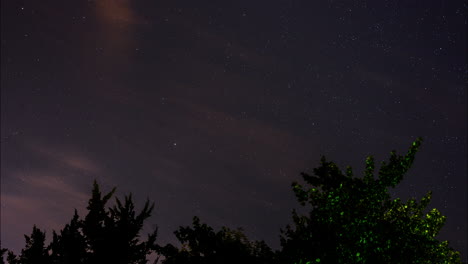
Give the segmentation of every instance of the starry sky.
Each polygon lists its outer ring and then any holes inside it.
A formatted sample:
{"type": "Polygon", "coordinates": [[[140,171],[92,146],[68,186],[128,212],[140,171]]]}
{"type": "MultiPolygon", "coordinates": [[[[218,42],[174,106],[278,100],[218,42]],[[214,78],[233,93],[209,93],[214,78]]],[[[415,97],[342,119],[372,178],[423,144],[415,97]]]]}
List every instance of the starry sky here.
{"type": "Polygon", "coordinates": [[[173,231],[180,225],[188,225],[195,214],[212,226],[243,227],[250,239],[263,239],[274,248],[279,248],[279,229],[291,222],[291,209],[299,206],[290,187],[291,181],[300,180],[299,173],[317,167],[322,154],[343,167],[350,165],[361,175],[366,155],[373,154],[378,162],[387,158],[391,150],[406,151],[416,136],[422,136],[424,141],[413,167],[393,194],[404,199],[421,196],[433,189],[432,207],[438,208],[448,218],[439,238],[451,240],[451,245],[467,257],[467,182],[466,3],[460,0],[370,1],[331,0],[325,1],[210,1],[87,0],[65,1],[3,0],[1,6],[1,245],[17,251],[24,245],[23,233],[30,234],[33,224],[48,231],[60,229],[72,216],[74,207],[83,213],[95,178],[106,191],[116,185],[118,197],[131,192],[139,205],[147,198],[156,202],[156,210],[145,230],[159,226],[159,243],[174,242],[173,231]]]}

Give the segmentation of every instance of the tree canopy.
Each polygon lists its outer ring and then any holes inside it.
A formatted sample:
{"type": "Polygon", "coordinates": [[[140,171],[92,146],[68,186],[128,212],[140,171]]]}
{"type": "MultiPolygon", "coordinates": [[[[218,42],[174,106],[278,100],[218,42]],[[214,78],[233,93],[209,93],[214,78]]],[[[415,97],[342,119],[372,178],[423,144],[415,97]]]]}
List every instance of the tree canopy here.
{"type": "Polygon", "coordinates": [[[366,158],[364,176],[355,177],[351,166],[341,171],[336,164],[322,157],[319,167],[313,170],[313,174],[301,173],[305,184],[293,182],[292,189],[299,203],[309,211],[303,216],[293,209],[292,216],[293,223],[280,232],[281,249],[274,251],[263,241],[250,241],[240,228],[234,229],[223,227],[216,231],[195,216],[191,226],[180,227],[174,233],[181,245],[180,249],[171,244],[162,245],[156,244],[157,228],[143,240],[140,236],[144,223],[151,215],[155,205],[147,200],[141,211],[136,213],[132,195],[125,196],[123,202],[116,197],[114,206],[105,206],[115,193],[115,188],[103,195],[98,184],[94,182],[91,197],[88,203],[86,217],[80,218],[76,210],[70,222],[60,231],[52,233],[52,241],[46,246],[46,233],[34,225],[31,236],[25,236],[25,247],[18,256],[6,249],[1,249],[0,263],[4,264],[4,255],[8,264],[81,264],[114,263],[137,264],[148,263],[147,257],[152,253],[159,255],[163,264],[176,264],[255,263],[262,264],[363,263],[439,263],[450,264],[461,263],[460,254],[449,246],[448,241],[439,241],[436,237],[447,219],[436,209],[427,210],[431,197],[431,191],[419,200],[413,198],[406,201],[391,197],[389,189],[397,186],[411,167],[422,140],[414,141],[405,155],[399,155],[393,150],[388,161],[382,162],[377,173],[372,155],[366,158]]]}
{"type": "Polygon", "coordinates": [[[264,241],[258,241],[250,242],[241,229],[233,230],[226,227],[223,227],[217,232],[206,224],[201,224],[199,217],[193,217],[193,227],[181,227],[174,233],[182,245],[182,249],[178,249],[170,243],[165,246],[156,248],[158,252],[165,257],[164,264],[175,264],[179,263],[194,264],[210,264],[223,263],[227,264],[244,263],[248,264],[252,263],[265,264],[270,264],[274,258],[274,253],[264,241]]]}
{"type": "Polygon", "coordinates": [[[346,168],[344,173],[333,163],[322,157],[320,166],[313,170],[315,176],[302,172],[302,176],[308,187],[303,186],[295,181],[291,186],[301,206],[309,205],[310,210],[308,215],[300,215],[293,210],[293,226],[288,226],[282,232],[280,258],[285,264],[303,260],[313,263],[450,263],[461,263],[459,253],[448,246],[448,241],[439,241],[435,238],[445,222],[445,217],[435,208],[425,212],[431,198],[431,192],[427,193],[419,202],[414,198],[404,202],[399,199],[391,199],[389,188],[398,185],[413,163],[422,141],[419,137],[411,146],[405,155],[397,155],[395,151],[391,151],[389,162],[382,162],[376,178],[374,160],[372,156],[367,157],[363,177],[355,177],[351,167],[346,168]]]}

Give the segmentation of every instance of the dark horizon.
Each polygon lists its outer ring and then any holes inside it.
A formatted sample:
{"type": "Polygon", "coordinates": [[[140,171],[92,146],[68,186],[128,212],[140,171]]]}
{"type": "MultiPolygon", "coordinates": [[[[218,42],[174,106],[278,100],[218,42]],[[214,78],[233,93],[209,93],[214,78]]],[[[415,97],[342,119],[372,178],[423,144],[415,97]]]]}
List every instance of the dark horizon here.
{"type": "Polygon", "coordinates": [[[394,149],[401,154],[418,135],[425,139],[413,167],[392,195],[405,199],[412,197],[420,198],[428,191],[434,191],[430,208],[438,208],[448,219],[439,237],[461,252],[463,261],[467,262],[467,179],[466,8],[462,1],[387,2],[383,3],[336,1],[312,3],[305,1],[272,1],[201,4],[187,3],[183,6],[127,0],[76,1],[69,3],[53,0],[38,2],[4,0],[1,5],[1,244],[18,252],[24,245],[24,234],[30,234],[33,224],[47,231],[48,237],[70,219],[74,208],[84,211],[94,178],[107,190],[116,185],[118,196],[131,192],[140,206],[147,197],[157,204],[151,222],[160,227],[159,242],[176,242],[172,233],[179,225],[188,225],[195,214],[212,226],[243,227],[250,239],[263,239],[274,248],[279,248],[278,230],[291,222],[290,209],[299,207],[290,188],[291,181],[301,180],[299,173],[318,166],[322,154],[342,168],[350,164],[357,174],[362,174],[365,156],[373,154],[378,165],[394,149]]]}

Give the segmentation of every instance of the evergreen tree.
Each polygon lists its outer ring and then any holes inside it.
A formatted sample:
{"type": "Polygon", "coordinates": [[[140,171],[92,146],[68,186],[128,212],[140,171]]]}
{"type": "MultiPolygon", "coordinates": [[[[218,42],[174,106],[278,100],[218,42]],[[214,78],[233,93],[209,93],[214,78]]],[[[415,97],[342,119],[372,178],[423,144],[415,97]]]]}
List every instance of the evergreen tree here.
{"type": "Polygon", "coordinates": [[[145,242],[139,242],[139,234],[143,227],[143,224],[151,215],[155,205],[148,202],[147,200],[141,212],[137,215],[135,211],[134,204],[131,195],[126,197],[123,205],[119,199],[116,199],[116,205],[106,210],[105,205],[115,192],[115,188],[110,192],[102,197],[98,184],[94,181],[92,196],[87,207],[88,213],[82,223],[82,230],[87,243],[88,253],[88,263],[94,264],[107,263],[119,263],[126,264],[147,263],[146,256],[150,254],[153,250],[157,234],[157,230],[150,234],[145,242]]]}
{"type": "Polygon", "coordinates": [[[86,263],[87,252],[86,251],[86,242],[84,237],[80,230],[81,220],[80,222],[78,214],[75,208],[74,215],[70,223],[66,225],[59,235],[54,231],[53,234],[53,239],[49,247],[51,251],[51,255],[52,263],[57,264],[67,263],[70,264],[81,264],[86,263]]]}
{"type": "Polygon", "coordinates": [[[20,263],[19,259],[12,251],[8,251],[7,259],[7,263],[12,264],[18,264],[20,263]]]}
{"type": "Polygon", "coordinates": [[[302,261],[310,263],[449,263],[461,263],[459,253],[448,246],[448,241],[440,242],[435,238],[445,221],[445,217],[436,209],[424,212],[432,197],[430,192],[418,202],[415,198],[404,202],[399,199],[391,199],[388,189],[397,185],[411,166],[422,140],[418,138],[412,145],[406,155],[401,156],[392,151],[389,162],[383,162],[378,173],[378,177],[374,178],[374,161],[372,157],[367,157],[364,177],[360,178],[354,176],[349,166],[344,174],[334,163],[322,158],[320,167],[314,169],[314,176],[302,172],[303,180],[311,186],[306,188],[295,181],[292,186],[296,196],[301,205],[309,204],[311,210],[308,215],[300,215],[293,210],[294,227],[288,226],[282,232],[281,243],[282,247],[281,258],[284,263],[292,263],[302,261]]]}
{"type": "Polygon", "coordinates": [[[108,235],[105,227],[105,223],[108,218],[108,213],[106,210],[105,205],[115,192],[115,187],[108,193],[102,197],[99,186],[95,180],[93,184],[92,196],[88,203],[87,209],[89,210],[81,226],[90,253],[88,259],[89,263],[104,263],[106,260],[106,255],[113,251],[109,247],[109,241],[105,239],[108,235]]]}
{"type": "Polygon", "coordinates": [[[108,249],[112,250],[114,254],[112,254],[112,263],[123,263],[127,264],[138,263],[146,263],[146,256],[151,253],[154,246],[157,234],[157,230],[147,236],[147,240],[142,242],[139,241],[139,234],[143,227],[144,221],[151,216],[151,213],[154,208],[154,204],[150,204],[147,200],[141,212],[137,216],[135,210],[131,195],[125,197],[125,202],[122,204],[120,200],[116,198],[116,206],[109,209],[109,216],[106,222],[106,227],[108,236],[108,249]]]}
{"type": "Polygon", "coordinates": [[[4,260],[4,256],[8,251],[8,249],[6,248],[1,248],[0,251],[0,264],[5,264],[4,260]]]}
{"type": "Polygon", "coordinates": [[[94,182],[92,196],[88,204],[88,215],[81,221],[76,210],[72,219],[58,234],[54,231],[52,241],[48,247],[45,246],[45,233],[34,226],[31,236],[26,236],[26,245],[19,257],[12,252],[5,249],[0,250],[2,264],[4,254],[8,252],[7,260],[8,264],[84,264],[105,263],[140,264],[147,263],[146,257],[154,251],[157,232],[150,233],[145,241],[140,241],[140,234],[144,223],[151,215],[155,205],[147,201],[140,213],[136,213],[131,195],[125,197],[125,203],[116,198],[116,205],[106,209],[106,204],[115,192],[115,188],[102,197],[98,183],[94,182]]]}
{"type": "Polygon", "coordinates": [[[47,248],[45,245],[45,239],[46,237],[45,232],[43,232],[34,225],[33,230],[31,236],[25,235],[26,244],[25,248],[21,252],[19,259],[20,264],[38,264],[36,263],[46,264],[50,263],[50,260],[47,248]]]}

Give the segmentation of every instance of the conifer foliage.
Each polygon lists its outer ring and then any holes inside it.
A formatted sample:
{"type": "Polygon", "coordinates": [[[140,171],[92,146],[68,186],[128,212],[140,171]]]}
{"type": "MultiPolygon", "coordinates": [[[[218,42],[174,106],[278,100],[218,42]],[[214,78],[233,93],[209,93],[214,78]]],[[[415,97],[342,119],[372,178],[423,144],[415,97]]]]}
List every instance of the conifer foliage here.
{"type": "MultiPolygon", "coordinates": [[[[72,219],[58,234],[54,231],[52,241],[47,247],[45,243],[46,234],[34,226],[31,236],[25,236],[26,244],[19,257],[9,250],[6,261],[10,264],[99,264],[105,263],[138,264],[147,263],[147,257],[155,246],[157,230],[150,234],[145,241],[140,242],[140,233],[143,227],[143,222],[151,216],[154,206],[147,201],[140,213],[136,213],[131,195],[126,197],[123,203],[117,198],[115,206],[106,208],[106,204],[114,194],[115,189],[103,196],[98,185],[95,181],[93,185],[92,196],[87,207],[88,212],[84,219],[80,219],[76,210],[72,219]]],[[[1,259],[3,264],[3,255],[8,252],[3,249],[1,259]]]]}

